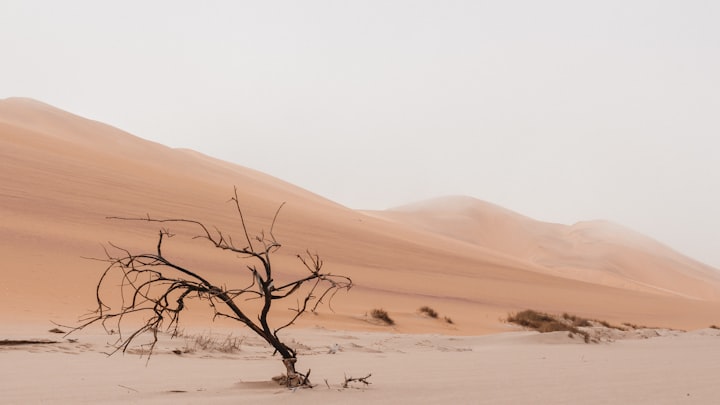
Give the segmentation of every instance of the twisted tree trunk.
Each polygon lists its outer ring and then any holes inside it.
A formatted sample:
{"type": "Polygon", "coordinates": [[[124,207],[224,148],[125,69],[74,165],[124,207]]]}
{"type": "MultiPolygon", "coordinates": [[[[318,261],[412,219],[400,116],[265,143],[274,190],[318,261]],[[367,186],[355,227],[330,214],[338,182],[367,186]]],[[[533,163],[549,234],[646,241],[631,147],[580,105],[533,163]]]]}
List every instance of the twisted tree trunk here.
{"type": "Polygon", "coordinates": [[[271,254],[281,247],[272,233],[275,221],[282,205],[276,211],[268,236],[262,232],[251,239],[240,207],[236,188],[233,201],[241,221],[245,246],[236,246],[231,236],[226,236],[218,228],[210,228],[198,221],[186,219],[124,218],[113,217],[112,219],[186,225],[192,226],[199,231],[192,239],[206,240],[220,250],[229,252],[256,264],[245,266],[248,279],[245,287],[232,289],[211,282],[197,272],[181,266],[163,255],[162,249],[165,238],[173,236],[166,227],[160,230],[155,252],[136,254],[111,244],[119,253],[112,254],[106,250],[107,258],[102,260],[109,264],[101,276],[96,288],[97,309],[74,331],[98,322],[110,330],[121,331],[124,317],[128,314],[147,313],[148,317],[143,325],[130,334],[120,334],[114,351],[125,350],[136,337],[146,332],[152,333],[153,339],[149,346],[151,353],[158,339],[157,332],[164,329],[177,331],[180,313],[186,308],[184,300],[195,298],[206,301],[214,311],[213,316],[229,318],[240,322],[261,337],[279,353],[286,369],[285,383],[288,387],[309,386],[308,374],[297,373],[295,366],[297,361],[296,352],[280,340],[278,332],[291,325],[307,310],[315,311],[327,296],[328,303],[339,289],[349,290],[352,286],[351,278],[322,272],[322,262],[317,254],[312,254],[308,251],[306,256],[297,256],[309,273],[288,282],[274,281],[270,258],[271,254]],[[285,299],[299,291],[304,291],[295,308],[290,309],[295,313],[286,323],[273,327],[269,318],[270,310],[275,301],[285,299]],[[123,299],[119,309],[112,310],[104,299],[108,287],[118,288],[110,274],[120,277],[119,294],[123,299]],[[244,305],[250,299],[262,299],[263,306],[256,320],[250,318],[252,310],[244,305]],[[112,329],[105,323],[112,323],[112,329]]]}

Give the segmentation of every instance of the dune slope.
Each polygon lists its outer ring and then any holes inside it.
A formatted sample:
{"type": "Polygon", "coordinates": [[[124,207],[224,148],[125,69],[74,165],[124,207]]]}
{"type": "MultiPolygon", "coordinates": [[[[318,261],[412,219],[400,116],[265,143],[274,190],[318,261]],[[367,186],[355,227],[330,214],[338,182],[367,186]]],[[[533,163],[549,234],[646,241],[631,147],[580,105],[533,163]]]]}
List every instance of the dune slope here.
{"type": "MultiPolygon", "coordinates": [[[[294,256],[308,249],[321,255],[332,272],[352,276],[358,287],[336,299],[333,313],[327,311],[306,321],[344,328],[382,329],[366,320],[365,314],[374,307],[385,307],[397,321],[397,331],[434,331],[469,334],[507,329],[499,319],[509,311],[530,307],[548,311],[565,311],[614,320],[688,328],[708,325],[719,308],[716,298],[720,284],[714,270],[640,238],[640,243],[630,243],[625,236],[609,235],[597,224],[580,224],[570,227],[540,223],[500,209],[474,206],[469,210],[434,206],[430,211],[402,210],[369,213],[352,210],[280,180],[251,169],[221,161],[191,151],[172,149],[30,99],[0,99],[0,250],[3,281],[0,299],[0,317],[15,319],[71,319],[94,306],[94,285],[104,265],[84,258],[103,256],[102,244],[111,241],[126,248],[153,250],[157,228],[149,225],[108,220],[107,216],[191,217],[229,232],[239,232],[237,216],[227,201],[236,186],[252,233],[268,227],[278,206],[285,201],[274,232],[283,245],[275,261],[278,277],[296,277],[302,270],[294,256]],[[424,318],[415,312],[425,304],[452,318],[455,324],[424,318]]],[[[201,270],[219,284],[241,282],[243,274],[229,257],[190,240],[179,240],[174,255],[201,270]]]]}
{"type": "Polygon", "coordinates": [[[568,225],[541,222],[484,201],[469,197],[455,196],[420,202],[373,214],[379,217],[399,222],[508,255],[515,258],[525,260],[551,273],[574,279],[638,290],[652,290],[697,299],[718,300],[717,286],[719,271],[680,254],[650,238],[616,224],[605,221],[589,221],[568,225]]]}

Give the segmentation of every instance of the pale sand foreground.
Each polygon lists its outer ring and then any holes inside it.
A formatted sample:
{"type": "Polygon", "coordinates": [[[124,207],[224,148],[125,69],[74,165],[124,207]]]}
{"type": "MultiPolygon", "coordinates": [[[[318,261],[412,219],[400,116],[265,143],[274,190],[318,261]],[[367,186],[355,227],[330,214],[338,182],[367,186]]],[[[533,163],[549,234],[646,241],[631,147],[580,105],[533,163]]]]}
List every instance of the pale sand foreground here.
{"type": "MultiPolygon", "coordinates": [[[[239,352],[231,353],[203,350],[175,355],[172,350],[186,350],[194,345],[191,338],[163,338],[149,362],[135,353],[108,357],[102,354],[110,337],[97,333],[82,332],[71,336],[76,342],[68,342],[63,335],[49,333],[36,324],[3,330],[0,339],[56,339],[60,344],[0,346],[0,403],[16,404],[41,403],[286,403],[291,404],[346,403],[462,403],[515,404],[572,403],[578,404],[625,403],[639,404],[716,403],[720,392],[716,384],[720,376],[720,331],[709,329],[687,332],[660,331],[660,336],[647,339],[621,340],[609,343],[585,344],[562,333],[540,335],[534,332],[513,332],[473,337],[334,331],[318,328],[287,331],[287,336],[299,349],[299,370],[310,369],[315,388],[291,391],[268,381],[283,370],[280,360],[254,336],[234,334],[244,339],[239,352]],[[354,388],[340,389],[344,376],[362,377],[371,372],[370,385],[354,384],[354,388]],[[337,344],[341,349],[335,354],[329,354],[329,347],[337,344]]],[[[227,331],[216,331],[219,336],[226,336],[227,331]]],[[[191,335],[208,331],[186,331],[191,335]]]]}

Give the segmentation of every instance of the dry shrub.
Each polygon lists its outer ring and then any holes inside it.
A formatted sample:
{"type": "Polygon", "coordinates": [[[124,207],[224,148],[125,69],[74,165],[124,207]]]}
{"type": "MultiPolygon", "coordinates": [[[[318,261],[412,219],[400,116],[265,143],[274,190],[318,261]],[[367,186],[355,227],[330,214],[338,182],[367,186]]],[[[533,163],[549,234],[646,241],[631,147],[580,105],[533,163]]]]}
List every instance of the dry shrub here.
{"type": "Polygon", "coordinates": [[[600,320],[595,321],[597,322],[601,325],[607,328],[614,329],[625,330],[621,327],[615,326],[611,324],[606,321],[600,320]]]}
{"type": "Polygon", "coordinates": [[[395,322],[384,309],[373,309],[370,314],[372,318],[379,320],[387,324],[388,325],[393,325],[396,323],[395,322]]]}
{"type": "Polygon", "coordinates": [[[549,314],[532,310],[525,310],[508,316],[507,321],[543,333],[559,331],[565,331],[583,336],[586,343],[590,343],[590,337],[588,333],[579,329],[573,325],[574,321],[564,317],[565,322],[549,314]]]}
{"type": "Polygon", "coordinates": [[[562,318],[571,322],[573,326],[578,327],[590,327],[592,326],[591,322],[587,319],[579,317],[575,315],[567,314],[569,313],[564,313],[562,318]]]}
{"type": "Polygon", "coordinates": [[[444,319],[446,323],[450,324],[454,324],[453,320],[449,317],[445,316],[444,319]]]}
{"type": "Polygon", "coordinates": [[[577,316],[572,314],[564,313],[563,315],[563,319],[571,321],[573,326],[578,327],[593,327],[597,324],[610,329],[615,329],[624,331],[626,328],[625,326],[629,326],[631,324],[624,323],[623,326],[619,326],[613,325],[606,321],[602,320],[592,319],[588,319],[577,316]]]}
{"type": "Polygon", "coordinates": [[[563,330],[567,330],[567,325],[557,320],[556,318],[549,314],[532,310],[526,310],[509,315],[507,321],[531,329],[537,330],[543,332],[547,332],[563,330]]]}
{"type": "Polygon", "coordinates": [[[245,338],[243,337],[236,337],[229,335],[223,338],[222,339],[211,335],[194,335],[190,336],[185,336],[186,342],[183,352],[188,353],[193,353],[197,351],[205,351],[227,353],[235,353],[240,351],[245,338]]]}
{"type": "Polygon", "coordinates": [[[436,319],[438,318],[438,314],[435,310],[428,306],[424,306],[419,309],[419,311],[422,313],[432,318],[436,319]]]}

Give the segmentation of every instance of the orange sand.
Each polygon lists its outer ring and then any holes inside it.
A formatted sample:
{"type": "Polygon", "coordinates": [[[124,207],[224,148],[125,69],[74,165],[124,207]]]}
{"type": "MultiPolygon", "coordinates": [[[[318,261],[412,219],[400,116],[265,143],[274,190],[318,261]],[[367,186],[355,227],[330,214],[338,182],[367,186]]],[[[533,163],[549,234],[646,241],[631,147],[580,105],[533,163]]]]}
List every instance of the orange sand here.
{"type": "MultiPolygon", "coordinates": [[[[290,276],[303,270],[293,257],[308,248],[324,257],[326,270],[351,276],[358,287],[338,297],[335,303],[336,315],[327,314],[327,322],[363,329],[367,324],[357,320],[374,307],[382,307],[399,320],[396,331],[474,334],[504,329],[500,318],[510,311],[527,308],[558,312],[566,311],[603,319],[681,328],[705,327],[714,322],[719,308],[720,278],[717,271],[621,227],[601,222],[588,222],[567,226],[539,222],[493,205],[465,197],[450,197],[381,212],[357,212],[262,173],[185,150],[176,150],[132,136],[120,130],[64,112],[34,100],[8,99],[0,101],[0,252],[3,278],[0,315],[4,319],[71,319],[93,306],[93,287],[103,264],[84,258],[103,256],[102,245],[108,241],[133,249],[153,249],[156,226],[109,220],[105,216],[146,216],[194,218],[229,232],[239,232],[237,217],[227,200],[237,185],[244,210],[253,232],[267,227],[279,203],[286,201],[274,232],[284,246],[277,254],[278,274],[290,276]],[[456,325],[414,320],[418,306],[428,305],[454,320],[456,325]]],[[[202,244],[179,240],[177,246],[219,284],[237,274],[216,253],[202,244]]]]}
{"type": "MultiPolygon", "coordinates": [[[[108,241],[135,251],[155,249],[156,225],[110,220],[106,216],[182,217],[200,220],[241,238],[238,218],[227,201],[236,185],[251,232],[267,229],[279,204],[286,201],[274,231],[283,246],[274,259],[277,280],[293,278],[305,271],[294,256],[308,249],[323,256],[326,270],[352,277],[357,287],[335,299],[333,309],[307,316],[290,335],[309,343],[306,364],[317,370],[316,384],[328,378],[333,388],[297,394],[258,383],[279,372],[279,362],[257,345],[235,357],[197,355],[187,360],[168,353],[173,342],[163,342],[163,353],[147,367],[133,356],[108,359],[99,355],[109,338],[89,332],[61,345],[0,348],[0,363],[24,365],[2,367],[0,403],[130,401],[157,403],[211,399],[215,404],[242,398],[275,403],[359,402],[572,403],[714,401],[713,383],[719,375],[717,334],[710,330],[592,346],[571,344],[560,335],[553,342],[528,332],[469,337],[494,332],[518,331],[502,321],[508,312],[529,308],[622,322],[695,330],[718,322],[720,281],[717,271],[618,225],[595,221],[570,226],[540,222],[469,197],[449,197],[378,212],[352,210],[265,174],[186,150],[172,149],[30,99],[0,99],[0,326],[0,340],[19,336],[44,337],[51,321],[70,324],[94,306],[94,286],[104,265],[87,257],[101,257],[108,241]],[[336,386],[343,373],[355,375],[374,372],[375,384],[365,390],[337,391],[336,386]],[[369,322],[367,314],[373,308],[385,308],[397,323],[393,328],[369,322]],[[424,304],[453,319],[453,324],[417,314],[424,304]],[[338,341],[345,349],[339,356],[320,353],[338,341]],[[173,372],[182,366],[201,371],[186,375],[173,372]],[[235,359],[244,359],[254,365],[247,369],[235,359]]],[[[189,239],[180,228],[178,237],[167,244],[168,255],[196,269],[217,284],[246,283],[236,258],[189,239]]],[[[183,327],[231,328],[227,323],[206,326],[200,307],[193,307],[183,327]]]]}

